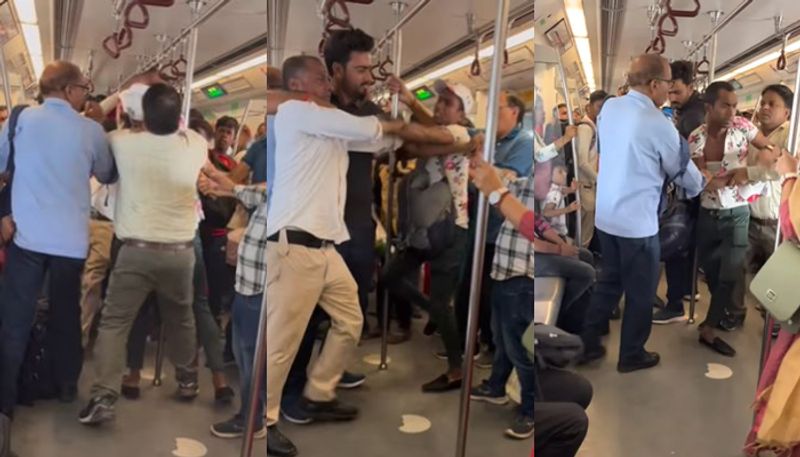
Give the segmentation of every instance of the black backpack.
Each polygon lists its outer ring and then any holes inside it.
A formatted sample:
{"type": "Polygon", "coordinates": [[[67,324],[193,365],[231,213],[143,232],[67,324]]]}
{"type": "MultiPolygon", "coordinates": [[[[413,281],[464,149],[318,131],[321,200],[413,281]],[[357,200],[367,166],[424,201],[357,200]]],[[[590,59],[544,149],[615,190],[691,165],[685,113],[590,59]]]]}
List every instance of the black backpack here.
{"type": "Polygon", "coordinates": [[[681,137],[680,157],[681,167],[678,173],[674,176],[666,178],[662,190],[662,195],[659,207],[659,237],[662,261],[673,259],[686,253],[691,243],[694,232],[695,217],[691,201],[679,198],[680,189],[673,182],[685,173],[690,161],[689,143],[681,137]]]}
{"type": "Polygon", "coordinates": [[[53,371],[53,362],[49,353],[46,349],[47,331],[47,311],[39,311],[36,320],[31,330],[30,337],[23,362],[21,366],[18,381],[18,389],[17,402],[22,405],[32,406],[35,400],[55,398],[55,389],[53,371]]]}
{"type": "MultiPolygon", "coordinates": [[[[399,234],[397,246],[399,250],[411,250],[420,257],[427,260],[435,258],[452,245],[454,239],[456,227],[455,221],[456,211],[451,191],[447,179],[442,171],[443,178],[431,184],[431,178],[426,168],[427,161],[418,161],[416,169],[400,181],[398,193],[398,228],[399,234]]],[[[427,160],[438,160],[434,158],[427,160]]]]}
{"type": "Polygon", "coordinates": [[[584,348],[582,340],[580,337],[564,331],[554,326],[541,324],[534,324],[533,328],[534,348],[534,356],[538,365],[544,368],[564,368],[577,359],[583,352],[584,348]]]}
{"type": "Polygon", "coordinates": [[[13,174],[15,167],[15,152],[14,139],[16,132],[16,128],[19,116],[23,110],[29,105],[17,105],[12,110],[8,119],[8,129],[9,155],[5,172],[8,176],[5,186],[0,189],[0,218],[4,217],[12,213],[11,204],[11,193],[13,174]]]}

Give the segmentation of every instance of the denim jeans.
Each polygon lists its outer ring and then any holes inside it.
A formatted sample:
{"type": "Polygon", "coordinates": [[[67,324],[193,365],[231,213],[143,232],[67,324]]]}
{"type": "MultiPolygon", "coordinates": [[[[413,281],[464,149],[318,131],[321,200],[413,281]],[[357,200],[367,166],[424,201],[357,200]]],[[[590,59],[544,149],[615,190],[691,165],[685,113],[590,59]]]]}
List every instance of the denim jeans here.
{"type": "MultiPolygon", "coordinates": [[[[255,355],[263,295],[262,294],[247,296],[236,293],[232,306],[231,312],[233,337],[233,351],[240,374],[240,388],[241,404],[238,416],[246,420],[249,411],[250,395],[252,387],[251,383],[253,371],[253,364],[255,355]]],[[[260,429],[263,425],[264,409],[264,403],[266,396],[266,389],[262,379],[262,384],[259,388],[261,398],[258,403],[256,414],[256,429],[260,429]]]]}
{"type": "Polygon", "coordinates": [[[651,333],[653,301],[656,293],[659,277],[660,246],[658,235],[645,238],[625,238],[616,236],[597,230],[602,245],[603,263],[586,317],[582,337],[587,350],[600,347],[600,338],[605,329],[612,311],[621,299],[624,291],[626,301],[623,316],[619,360],[625,362],[639,359],[645,355],[645,345],[651,333]]]}
{"type": "Polygon", "coordinates": [[[36,312],[37,300],[44,284],[45,277],[49,272],[49,312],[46,347],[53,362],[53,371],[55,386],[63,390],[76,387],[82,366],[83,356],[80,316],[81,276],[85,260],[47,255],[26,250],[12,243],[6,250],[6,264],[0,289],[0,346],[2,353],[0,369],[2,376],[2,402],[0,412],[12,417],[17,398],[17,380],[24,358],[36,312]]]}
{"type": "Polygon", "coordinates": [[[534,365],[522,343],[523,335],[533,319],[534,278],[517,277],[502,281],[495,282],[492,293],[492,324],[495,343],[495,350],[491,375],[488,383],[493,392],[505,392],[505,387],[512,370],[516,368],[520,383],[522,403],[520,413],[527,417],[533,417],[534,405],[534,389],[533,385],[534,365]]]}
{"type": "Polygon", "coordinates": [[[595,281],[596,273],[593,256],[587,249],[580,249],[578,258],[558,255],[536,253],[534,267],[535,277],[560,277],[565,279],[565,287],[558,322],[558,326],[569,332],[579,333],[583,327],[584,319],[589,304],[591,291],[595,281]]]}
{"type": "Polygon", "coordinates": [[[375,224],[369,224],[361,227],[347,226],[351,239],[337,246],[337,250],[343,259],[358,286],[358,299],[364,318],[363,333],[369,332],[367,316],[367,308],[369,304],[369,292],[371,288],[377,260],[375,249],[375,224]]]}

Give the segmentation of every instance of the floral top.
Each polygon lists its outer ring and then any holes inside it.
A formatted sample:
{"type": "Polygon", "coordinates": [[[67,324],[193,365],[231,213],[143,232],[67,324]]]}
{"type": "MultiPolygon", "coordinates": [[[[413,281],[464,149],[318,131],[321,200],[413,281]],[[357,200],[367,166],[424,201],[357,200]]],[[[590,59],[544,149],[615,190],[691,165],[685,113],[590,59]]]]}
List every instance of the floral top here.
{"type": "MultiPolygon", "coordinates": [[[[468,157],[462,154],[450,154],[450,155],[434,158],[427,161],[426,168],[431,178],[431,182],[436,182],[443,178],[447,179],[453,198],[456,210],[456,225],[468,230],[469,220],[468,204],[469,162],[468,157]]],[[[467,128],[459,125],[450,125],[446,127],[454,137],[456,144],[468,143],[471,138],[467,128]]]]}
{"type": "MultiPolygon", "coordinates": [[[[709,171],[713,174],[723,174],[730,170],[748,167],[747,161],[750,143],[755,139],[759,132],[757,127],[744,117],[736,116],[727,130],[725,138],[723,159],[719,162],[706,162],[709,171]]],[[[701,206],[708,209],[727,209],[747,205],[759,197],[765,192],[766,188],[763,182],[732,186],[715,191],[704,191],[701,195],[701,206]]],[[[706,124],[703,124],[691,133],[688,139],[692,158],[702,158],[708,137],[706,124]]]]}

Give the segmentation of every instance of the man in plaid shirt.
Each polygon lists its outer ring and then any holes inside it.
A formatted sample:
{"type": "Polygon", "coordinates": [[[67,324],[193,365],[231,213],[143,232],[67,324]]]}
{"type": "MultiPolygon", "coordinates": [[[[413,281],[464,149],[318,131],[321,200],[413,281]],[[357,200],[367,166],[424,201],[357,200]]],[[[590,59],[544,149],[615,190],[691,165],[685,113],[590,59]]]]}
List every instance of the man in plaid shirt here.
{"type": "MultiPolygon", "coordinates": [[[[250,385],[266,275],[267,211],[267,189],[264,183],[253,185],[237,185],[223,173],[211,167],[205,167],[199,185],[202,193],[213,196],[232,196],[237,198],[252,214],[238,249],[235,289],[236,293],[232,307],[233,350],[240,372],[241,410],[231,419],[215,424],[210,428],[213,434],[221,438],[237,438],[243,434],[248,411],[250,393],[252,386],[250,385]]],[[[266,430],[263,423],[263,397],[257,406],[255,437],[260,439],[266,436],[266,430]]]]}
{"type": "MultiPolygon", "coordinates": [[[[508,403],[505,386],[512,371],[515,367],[520,380],[522,403],[518,416],[505,432],[510,438],[528,439],[533,433],[534,390],[533,385],[534,367],[522,343],[523,334],[533,319],[534,283],[534,245],[506,219],[501,227],[497,240],[491,275],[495,282],[492,291],[492,325],[496,348],[490,378],[472,390],[471,398],[497,404],[508,403]]],[[[509,191],[528,207],[532,209],[534,202],[534,179],[530,177],[509,183],[509,191]]]]}

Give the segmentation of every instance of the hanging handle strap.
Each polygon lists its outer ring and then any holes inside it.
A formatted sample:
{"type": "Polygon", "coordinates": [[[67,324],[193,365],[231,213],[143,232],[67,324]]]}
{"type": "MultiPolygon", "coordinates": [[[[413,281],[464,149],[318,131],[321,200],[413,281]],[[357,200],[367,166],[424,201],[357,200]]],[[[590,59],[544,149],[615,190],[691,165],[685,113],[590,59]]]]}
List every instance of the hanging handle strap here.
{"type": "Polygon", "coordinates": [[[141,29],[145,29],[148,27],[150,18],[147,8],[142,4],[140,0],[134,0],[125,8],[124,15],[124,23],[128,28],[141,29]],[[133,9],[138,9],[141,15],[141,19],[137,20],[132,18],[133,9]]]}
{"type": "Polygon", "coordinates": [[[694,5],[694,9],[690,10],[681,10],[673,9],[671,5],[672,0],[668,0],[667,5],[667,10],[669,15],[676,17],[681,17],[690,18],[698,16],[700,11],[701,7],[699,0],[693,0],[694,5]]]}
{"type": "Polygon", "coordinates": [[[659,34],[663,36],[669,37],[673,37],[677,36],[679,28],[676,18],[670,14],[663,14],[659,20],[658,25],[659,34]],[[671,24],[672,24],[671,28],[665,28],[665,23],[668,19],[671,24]]]}

